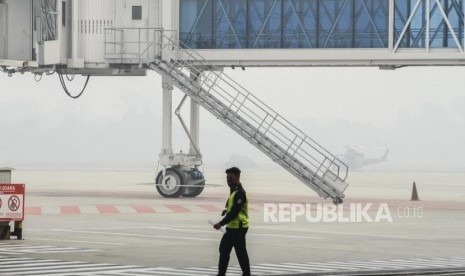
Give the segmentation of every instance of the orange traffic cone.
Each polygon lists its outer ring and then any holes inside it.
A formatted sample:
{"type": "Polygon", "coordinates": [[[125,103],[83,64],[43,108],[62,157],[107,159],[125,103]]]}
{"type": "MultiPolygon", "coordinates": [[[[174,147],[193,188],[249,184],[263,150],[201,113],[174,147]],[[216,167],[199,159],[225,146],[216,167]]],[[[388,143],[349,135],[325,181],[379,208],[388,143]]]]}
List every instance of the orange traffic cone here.
{"type": "Polygon", "coordinates": [[[413,182],[413,186],[412,190],[411,201],[419,201],[419,198],[416,186],[416,184],[417,183],[413,182]]]}

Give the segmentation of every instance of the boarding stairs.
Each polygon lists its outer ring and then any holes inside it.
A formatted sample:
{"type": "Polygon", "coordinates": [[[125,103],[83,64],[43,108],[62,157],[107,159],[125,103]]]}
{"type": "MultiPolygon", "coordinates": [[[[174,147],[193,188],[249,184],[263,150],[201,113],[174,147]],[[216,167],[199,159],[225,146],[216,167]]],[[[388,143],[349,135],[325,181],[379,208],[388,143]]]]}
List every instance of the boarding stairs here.
{"type": "Polygon", "coordinates": [[[323,198],[332,198],[335,204],[341,203],[347,186],[348,166],[308,136],[279,114],[232,79],[219,68],[211,67],[200,54],[184,45],[172,35],[162,31],[154,36],[154,42],[149,44],[145,47],[138,46],[139,56],[135,59],[141,66],[145,66],[170,79],[175,86],[216,117],[293,175],[323,198]],[[153,54],[147,55],[152,50],[153,54]]]}

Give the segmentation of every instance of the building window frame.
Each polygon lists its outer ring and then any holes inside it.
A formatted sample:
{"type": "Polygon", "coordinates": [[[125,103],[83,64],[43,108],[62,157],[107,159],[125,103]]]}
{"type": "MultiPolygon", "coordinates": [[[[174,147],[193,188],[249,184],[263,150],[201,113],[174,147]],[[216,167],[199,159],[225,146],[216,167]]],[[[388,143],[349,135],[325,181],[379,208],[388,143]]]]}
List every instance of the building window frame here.
{"type": "Polygon", "coordinates": [[[142,6],[138,5],[134,5],[133,7],[132,5],[132,20],[142,20],[142,6]]]}

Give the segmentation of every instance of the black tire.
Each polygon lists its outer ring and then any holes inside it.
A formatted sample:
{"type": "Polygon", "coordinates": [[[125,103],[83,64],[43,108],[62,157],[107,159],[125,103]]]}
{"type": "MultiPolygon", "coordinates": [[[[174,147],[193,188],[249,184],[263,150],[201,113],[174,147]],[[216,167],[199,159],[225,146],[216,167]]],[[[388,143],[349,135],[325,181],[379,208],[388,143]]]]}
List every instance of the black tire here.
{"type": "Polygon", "coordinates": [[[10,228],[9,224],[5,225],[0,225],[0,240],[10,240],[10,228]]]}
{"type": "Polygon", "coordinates": [[[205,187],[205,180],[198,184],[199,187],[191,187],[191,192],[187,194],[183,194],[183,197],[187,197],[191,198],[196,197],[202,193],[205,187]]]}
{"type": "Polygon", "coordinates": [[[339,197],[337,197],[333,199],[333,203],[334,205],[338,205],[343,203],[343,199],[339,197]]]}
{"type": "Polygon", "coordinates": [[[185,178],[182,172],[175,168],[170,168],[165,171],[165,177],[163,180],[163,173],[161,170],[158,174],[156,178],[156,188],[159,194],[167,198],[176,198],[180,196],[184,193],[184,187],[182,187],[186,182],[185,178]]]}

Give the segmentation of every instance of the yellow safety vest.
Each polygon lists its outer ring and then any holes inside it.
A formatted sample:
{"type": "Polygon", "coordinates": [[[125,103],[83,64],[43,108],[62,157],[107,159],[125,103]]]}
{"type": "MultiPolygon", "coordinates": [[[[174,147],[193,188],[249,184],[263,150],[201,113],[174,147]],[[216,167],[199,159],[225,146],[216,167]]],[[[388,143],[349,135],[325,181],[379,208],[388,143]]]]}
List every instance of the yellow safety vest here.
{"type": "MultiPolygon", "coordinates": [[[[227,224],[227,228],[235,229],[244,228],[248,228],[249,224],[248,207],[248,198],[246,194],[246,201],[243,206],[239,213],[232,221],[227,224]]],[[[234,202],[234,196],[236,195],[236,191],[234,191],[230,196],[228,200],[227,207],[227,212],[228,214],[231,210],[233,206],[234,202]]]]}

